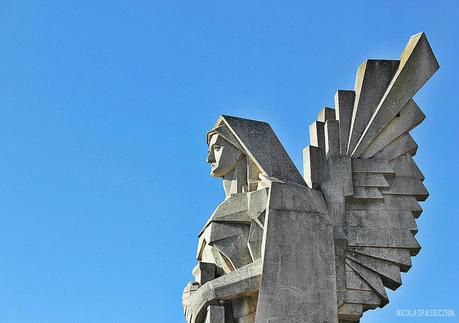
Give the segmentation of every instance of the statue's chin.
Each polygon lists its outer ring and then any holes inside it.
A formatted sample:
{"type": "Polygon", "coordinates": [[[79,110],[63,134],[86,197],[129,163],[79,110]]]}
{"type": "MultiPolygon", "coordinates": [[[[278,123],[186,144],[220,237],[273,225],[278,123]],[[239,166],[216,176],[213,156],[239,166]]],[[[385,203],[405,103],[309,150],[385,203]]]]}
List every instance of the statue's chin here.
{"type": "Polygon", "coordinates": [[[211,169],[210,174],[211,177],[214,177],[219,178],[224,177],[225,174],[222,174],[221,170],[220,170],[217,168],[213,169],[211,169]]]}
{"type": "Polygon", "coordinates": [[[218,167],[212,168],[211,167],[210,176],[214,177],[223,178],[228,174],[235,169],[236,165],[231,165],[231,167],[224,167],[220,165],[216,166],[218,167]]]}
{"type": "Polygon", "coordinates": [[[216,174],[215,172],[211,171],[210,174],[210,176],[216,178],[220,178],[224,176],[222,175],[216,174]]]}

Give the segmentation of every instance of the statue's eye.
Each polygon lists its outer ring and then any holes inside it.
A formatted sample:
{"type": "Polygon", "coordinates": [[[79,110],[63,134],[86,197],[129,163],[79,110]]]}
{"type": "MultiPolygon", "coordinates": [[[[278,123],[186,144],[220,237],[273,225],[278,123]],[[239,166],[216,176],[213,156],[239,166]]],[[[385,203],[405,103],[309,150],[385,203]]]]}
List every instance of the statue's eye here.
{"type": "Polygon", "coordinates": [[[213,147],[215,151],[219,151],[221,148],[221,146],[215,145],[213,147]]]}

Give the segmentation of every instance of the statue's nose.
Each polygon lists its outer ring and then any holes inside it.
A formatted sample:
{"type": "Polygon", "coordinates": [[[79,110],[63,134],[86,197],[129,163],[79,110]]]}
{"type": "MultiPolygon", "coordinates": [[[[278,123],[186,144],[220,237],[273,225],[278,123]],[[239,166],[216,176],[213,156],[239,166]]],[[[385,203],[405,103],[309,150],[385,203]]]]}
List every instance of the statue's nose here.
{"type": "Polygon", "coordinates": [[[210,149],[208,150],[207,159],[207,163],[214,163],[215,161],[215,157],[212,149],[210,149]]]}

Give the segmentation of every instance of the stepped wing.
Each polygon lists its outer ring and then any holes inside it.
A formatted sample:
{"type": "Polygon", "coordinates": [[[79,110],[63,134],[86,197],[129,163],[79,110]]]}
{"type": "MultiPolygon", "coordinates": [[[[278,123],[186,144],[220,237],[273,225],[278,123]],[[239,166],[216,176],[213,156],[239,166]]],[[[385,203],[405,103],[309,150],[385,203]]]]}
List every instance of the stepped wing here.
{"type": "Polygon", "coordinates": [[[420,247],[415,238],[417,231],[416,220],[422,212],[419,202],[428,198],[428,193],[423,183],[424,177],[413,159],[418,147],[410,132],[426,118],[412,97],[440,67],[423,32],[411,37],[399,60],[367,60],[358,68],[354,90],[338,90],[335,96],[335,108],[324,108],[319,114],[317,120],[310,125],[310,145],[304,149],[304,175],[308,186],[323,191],[329,211],[335,222],[335,246],[339,315],[341,321],[358,321],[365,310],[381,307],[389,302],[385,288],[396,289],[401,285],[400,272],[407,272],[411,266],[411,257],[419,253],[420,247]]]}

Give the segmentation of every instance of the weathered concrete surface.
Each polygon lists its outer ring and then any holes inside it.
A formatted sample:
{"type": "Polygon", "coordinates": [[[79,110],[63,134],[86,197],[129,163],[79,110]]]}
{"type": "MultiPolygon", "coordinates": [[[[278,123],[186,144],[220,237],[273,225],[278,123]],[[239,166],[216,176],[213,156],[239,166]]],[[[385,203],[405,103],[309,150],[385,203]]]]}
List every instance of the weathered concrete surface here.
{"type": "Polygon", "coordinates": [[[228,116],[223,116],[225,121],[240,142],[248,156],[252,159],[262,172],[282,181],[296,183],[300,185],[305,185],[304,179],[294,165],[288,154],[273,131],[269,124],[262,122],[234,117],[228,116]]]}
{"type": "Polygon", "coordinates": [[[359,263],[349,258],[346,262],[346,267],[357,275],[356,279],[360,279],[367,283],[370,288],[370,290],[375,292],[379,297],[381,302],[382,301],[385,305],[388,301],[388,297],[383,284],[380,276],[376,272],[372,271],[359,263]]]}
{"type": "Polygon", "coordinates": [[[401,156],[405,154],[409,154],[413,156],[416,154],[418,147],[417,143],[414,140],[409,134],[405,134],[400,137],[392,142],[374,155],[373,159],[380,159],[388,161],[392,160],[401,156]]]}
{"type": "Polygon", "coordinates": [[[325,122],[315,121],[309,127],[310,141],[311,145],[320,148],[321,150],[325,152],[325,139],[324,128],[325,122]]]}
{"type": "Polygon", "coordinates": [[[303,151],[303,156],[304,178],[309,188],[318,189],[322,180],[324,164],[324,159],[325,153],[319,148],[311,145],[306,147],[303,151]]]}
{"type": "Polygon", "coordinates": [[[383,174],[359,173],[353,175],[353,179],[354,187],[370,187],[385,188],[389,188],[389,185],[383,174]]]}
{"type": "Polygon", "coordinates": [[[399,195],[413,196],[419,201],[425,201],[429,194],[427,190],[423,184],[420,179],[416,178],[397,176],[393,178],[389,178],[388,181],[390,186],[388,190],[384,194],[399,195]]]}
{"type": "Polygon", "coordinates": [[[319,112],[318,117],[318,121],[323,122],[325,123],[326,121],[331,120],[336,120],[336,118],[335,109],[329,107],[325,107],[319,112]]]}
{"type": "MultiPolygon", "coordinates": [[[[258,301],[256,322],[337,322],[336,293],[336,282],[334,262],[329,260],[334,259],[333,232],[333,226],[323,213],[325,206],[315,209],[309,206],[309,210],[294,210],[303,206],[290,203],[298,202],[294,198],[290,199],[284,197],[289,195],[296,196],[298,191],[289,194],[289,188],[285,184],[273,183],[271,190],[271,196],[279,196],[282,190],[283,198],[270,201],[269,210],[267,217],[264,250],[262,277],[258,301]]],[[[303,188],[303,200],[313,199],[314,197],[309,189],[303,188]]]]}
{"type": "Polygon", "coordinates": [[[209,305],[207,309],[207,314],[206,318],[205,323],[225,323],[225,310],[224,306],[216,305],[209,305]]]}
{"type": "Polygon", "coordinates": [[[419,252],[420,248],[419,244],[411,233],[411,232],[405,229],[392,229],[370,228],[363,230],[357,227],[348,227],[348,245],[352,247],[370,247],[393,248],[409,249],[411,255],[415,255],[419,252]]]}
{"type": "Polygon", "coordinates": [[[414,233],[417,232],[417,227],[416,222],[410,211],[346,211],[346,222],[348,226],[355,227],[360,227],[363,231],[365,228],[398,229],[407,229],[414,233]]]}
{"type": "Polygon", "coordinates": [[[202,285],[209,281],[210,281],[216,278],[217,273],[217,269],[215,263],[198,262],[198,264],[194,267],[192,272],[195,278],[195,281],[200,285],[202,285]]]}
{"type": "Polygon", "coordinates": [[[218,300],[226,300],[240,297],[245,294],[251,294],[256,293],[259,287],[261,278],[261,265],[260,261],[256,261],[241,268],[237,271],[224,275],[206,283],[192,293],[191,293],[185,306],[186,318],[188,322],[195,323],[202,322],[205,318],[208,305],[217,305],[218,300]]]}
{"type": "Polygon", "coordinates": [[[384,260],[395,263],[400,266],[402,272],[406,272],[412,267],[411,256],[408,249],[397,249],[393,248],[389,249],[378,248],[366,247],[355,247],[353,248],[349,248],[350,251],[379,259],[384,260]]]}
{"type": "Polygon", "coordinates": [[[356,156],[360,155],[376,137],[390,122],[434,73],[438,70],[439,65],[435,57],[424,33],[420,33],[411,37],[400,58],[400,65],[397,71],[364,132],[352,154],[356,156]]]}
{"type": "Polygon", "coordinates": [[[334,99],[335,103],[336,114],[336,118],[339,122],[340,144],[340,150],[342,156],[347,155],[347,150],[352,117],[355,98],[355,92],[346,90],[338,90],[335,95],[334,99]]]}
{"type": "Polygon", "coordinates": [[[352,153],[360,137],[367,126],[372,116],[392,79],[399,65],[399,60],[367,60],[359,66],[356,77],[356,81],[354,90],[356,94],[351,123],[350,133],[347,154],[352,153]]]}
{"type": "Polygon", "coordinates": [[[325,124],[324,130],[325,138],[325,153],[327,158],[336,157],[340,155],[340,150],[339,127],[339,122],[336,120],[327,120],[325,124]]]}
{"type": "Polygon", "coordinates": [[[395,171],[392,168],[389,162],[385,160],[367,159],[352,159],[352,170],[354,174],[364,173],[375,174],[391,175],[395,175],[395,171]]]}
{"type": "Polygon", "coordinates": [[[371,158],[379,151],[396,139],[402,135],[409,132],[411,130],[425,119],[425,116],[413,100],[411,99],[400,112],[399,116],[393,119],[376,138],[365,150],[360,156],[354,156],[356,157],[367,158],[371,158]]]}
{"type": "Polygon", "coordinates": [[[410,177],[417,178],[423,181],[425,177],[415,163],[413,159],[410,154],[405,154],[389,162],[391,169],[399,176],[406,177],[410,177]]]}

